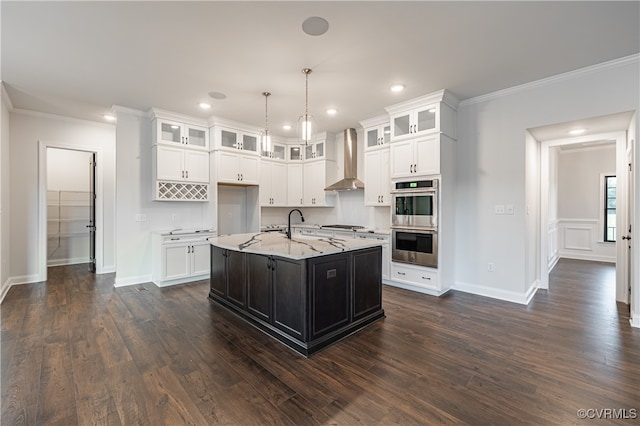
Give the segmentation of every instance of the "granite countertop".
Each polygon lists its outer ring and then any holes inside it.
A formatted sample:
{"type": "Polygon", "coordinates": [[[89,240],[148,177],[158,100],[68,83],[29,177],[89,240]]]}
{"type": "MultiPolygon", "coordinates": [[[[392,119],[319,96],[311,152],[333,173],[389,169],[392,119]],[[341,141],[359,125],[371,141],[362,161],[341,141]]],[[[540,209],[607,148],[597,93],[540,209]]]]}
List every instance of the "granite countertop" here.
{"type": "Polygon", "coordinates": [[[287,239],[286,234],[279,232],[262,232],[258,233],[235,234],[212,237],[208,239],[212,245],[225,249],[265,255],[272,255],[285,257],[298,260],[303,259],[371,247],[380,246],[379,240],[371,239],[337,238],[301,235],[293,235],[291,240],[287,239]]]}

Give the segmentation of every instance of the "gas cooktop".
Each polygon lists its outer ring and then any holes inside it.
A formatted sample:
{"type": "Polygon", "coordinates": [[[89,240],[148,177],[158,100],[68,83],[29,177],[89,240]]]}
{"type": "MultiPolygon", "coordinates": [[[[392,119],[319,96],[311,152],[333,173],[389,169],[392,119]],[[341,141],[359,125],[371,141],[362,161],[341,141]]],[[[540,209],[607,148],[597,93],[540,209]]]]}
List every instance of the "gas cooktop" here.
{"type": "Polygon", "coordinates": [[[322,225],[321,228],[331,228],[344,229],[355,230],[360,229],[364,229],[364,226],[354,225],[347,225],[335,224],[333,225],[322,225]]]}

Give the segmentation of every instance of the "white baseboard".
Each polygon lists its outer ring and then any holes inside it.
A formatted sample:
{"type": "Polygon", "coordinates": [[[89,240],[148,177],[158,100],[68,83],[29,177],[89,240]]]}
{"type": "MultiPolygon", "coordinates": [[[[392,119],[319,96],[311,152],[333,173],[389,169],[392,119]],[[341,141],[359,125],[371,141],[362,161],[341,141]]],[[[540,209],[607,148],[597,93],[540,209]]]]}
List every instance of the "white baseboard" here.
{"type": "Polygon", "coordinates": [[[530,286],[528,290],[526,291],[525,296],[526,303],[524,304],[528,305],[537,292],[540,287],[540,283],[541,284],[540,280],[535,280],[530,286]]]}
{"type": "Polygon", "coordinates": [[[14,277],[10,277],[1,285],[0,290],[0,303],[1,303],[11,287],[15,285],[34,283],[41,282],[43,281],[38,274],[34,274],[28,275],[14,277]]]}
{"type": "Polygon", "coordinates": [[[152,280],[155,285],[159,287],[166,287],[198,281],[204,280],[210,278],[210,274],[202,274],[204,275],[195,276],[179,279],[166,281],[152,280]]]}
{"type": "Polygon", "coordinates": [[[103,266],[101,270],[96,273],[100,274],[104,274],[117,272],[116,271],[115,265],[111,265],[109,266],[103,266]]]}
{"type": "Polygon", "coordinates": [[[0,285],[0,304],[1,304],[9,290],[11,288],[10,279],[7,279],[5,282],[0,285]]]}
{"type": "Polygon", "coordinates": [[[638,328],[640,328],[640,315],[636,314],[634,316],[633,312],[631,315],[630,322],[631,327],[638,328]]]}
{"type": "Polygon", "coordinates": [[[47,266],[50,267],[69,265],[80,264],[85,263],[89,263],[89,258],[87,257],[82,257],[82,258],[60,259],[51,259],[47,261],[47,266]]]}
{"type": "Polygon", "coordinates": [[[558,252],[556,252],[551,260],[548,264],[548,272],[550,273],[554,267],[555,267],[558,262],[560,258],[560,257],[558,254],[558,252]]]}
{"type": "Polygon", "coordinates": [[[152,275],[143,275],[141,276],[136,276],[130,277],[120,278],[116,276],[115,280],[114,287],[120,287],[139,284],[143,283],[152,282],[152,275]]]}
{"type": "Polygon", "coordinates": [[[456,281],[453,287],[454,290],[460,291],[477,295],[506,301],[523,305],[527,305],[537,290],[538,286],[537,281],[532,284],[527,291],[522,293],[500,289],[468,283],[456,281]]]}
{"type": "Polygon", "coordinates": [[[448,292],[451,289],[440,290],[440,291],[419,286],[415,285],[411,285],[406,283],[396,282],[398,281],[383,280],[384,284],[417,292],[425,294],[439,297],[448,292]]]}
{"type": "Polygon", "coordinates": [[[590,253],[584,253],[569,252],[564,250],[560,250],[559,254],[559,258],[565,258],[570,259],[591,261],[612,263],[616,263],[616,257],[612,256],[598,255],[590,253]]]}

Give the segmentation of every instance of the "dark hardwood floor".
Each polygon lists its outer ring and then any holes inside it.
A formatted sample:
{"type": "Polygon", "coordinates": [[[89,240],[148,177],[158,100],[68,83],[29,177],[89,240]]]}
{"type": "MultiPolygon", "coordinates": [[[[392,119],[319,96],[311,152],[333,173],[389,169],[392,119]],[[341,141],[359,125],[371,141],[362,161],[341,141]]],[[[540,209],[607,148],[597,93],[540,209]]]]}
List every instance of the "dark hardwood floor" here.
{"type": "Polygon", "coordinates": [[[539,424],[640,424],[640,330],[630,328],[626,306],[615,304],[613,265],[562,259],[551,274],[551,290],[539,291],[528,307],[457,292],[437,298],[386,286],[382,299],[387,318],[307,359],[301,357],[207,300],[208,281],[160,289],[151,283],[114,289],[114,275],[90,275],[84,265],[50,268],[48,283],[13,286],[1,306],[1,424],[120,425],[159,424],[300,425],[327,424],[351,425],[430,424],[510,425],[539,424]],[[578,409],[611,410],[630,419],[614,420],[605,412],[587,411],[591,417],[610,417],[581,420],[578,409]]]}

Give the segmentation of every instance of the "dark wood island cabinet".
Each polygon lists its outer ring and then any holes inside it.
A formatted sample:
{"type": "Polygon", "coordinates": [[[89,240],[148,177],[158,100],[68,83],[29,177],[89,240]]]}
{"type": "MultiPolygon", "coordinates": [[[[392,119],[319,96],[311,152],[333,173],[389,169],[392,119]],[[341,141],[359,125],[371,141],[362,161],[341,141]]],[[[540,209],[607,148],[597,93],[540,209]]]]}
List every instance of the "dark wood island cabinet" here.
{"type": "Polygon", "coordinates": [[[240,244],[237,249],[229,248],[224,243],[217,245],[215,241],[225,237],[212,238],[210,299],[235,313],[256,327],[303,355],[307,356],[383,317],[381,294],[381,246],[356,240],[318,238],[314,240],[307,238],[298,243],[295,239],[285,241],[285,245],[302,244],[311,248],[311,254],[294,253],[295,258],[278,254],[266,241],[275,239],[276,243],[281,243],[282,235],[248,234],[261,239],[261,246],[248,250],[240,244]],[[324,251],[318,249],[324,242],[328,242],[330,248],[324,251]]]}

